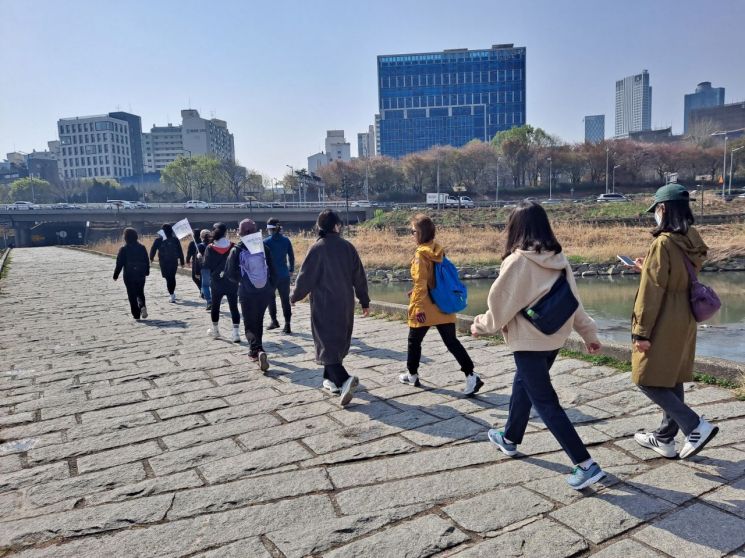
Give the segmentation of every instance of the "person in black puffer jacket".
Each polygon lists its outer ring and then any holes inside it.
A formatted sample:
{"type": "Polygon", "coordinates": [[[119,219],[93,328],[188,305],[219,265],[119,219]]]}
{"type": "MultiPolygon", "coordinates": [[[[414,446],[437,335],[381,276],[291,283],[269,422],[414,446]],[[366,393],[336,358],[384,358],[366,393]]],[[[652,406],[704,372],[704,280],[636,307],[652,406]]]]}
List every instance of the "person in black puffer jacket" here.
{"type": "Polygon", "coordinates": [[[207,332],[214,338],[220,338],[218,326],[220,314],[220,307],[223,296],[227,297],[233,326],[232,341],[240,344],[240,335],[239,331],[240,321],[240,313],[238,309],[238,300],[237,285],[228,279],[226,272],[226,263],[231,250],[235,245],[226,238],[227,228],[224,223],[214,223],[212,234],[212,241],[205,250],[202,266],[202,273],[208,272],[211,276],[210,285],[212,298],[211,313],[212,326],[207,332]]]}
{"type": "Polygon", "coordinates": [[[123,235],[125,243],[120,249],[117,256],[113,278],[115,282],[123,270],[123,278],[127,293],[132,315],[137,320],[148,317],[144,289],[146,278],[149,274],[150,264],[146,248],[138,242],[138,234],[134,228],[126,228],[123,235]]]}
{"type": "Polygon", "coordinates": [[[167,287],[170,297],[170,302],[175,303],[176,299],[175,293],[176,281],[176,275],[179,263],[182,268],[185,264],[183,250],[180,241],[176,237],[170,224],[164,224],[152,246],[150,252],[150,261],[153,262],[157,253],[161,271],[161,275],[166,279],[167,287]]]}
{"type": "MultiPolygon", "coordinates": [[[[252,254],[241,241],[231,250],[226,267],[226,275],[238,288],[246,338],[249,343],[249,358],[258,364],[260,369],[265,372],[269,367],[268,358],[262,344],[263,322],[267,307],[276,287],[277,276],[270,249],[264,242],[259,242],[260,250],[252,254]]],[[[245,218],[239,225],[239,235],[243,237],[257,232],[257,227],[254,221],[245,218]]]]}

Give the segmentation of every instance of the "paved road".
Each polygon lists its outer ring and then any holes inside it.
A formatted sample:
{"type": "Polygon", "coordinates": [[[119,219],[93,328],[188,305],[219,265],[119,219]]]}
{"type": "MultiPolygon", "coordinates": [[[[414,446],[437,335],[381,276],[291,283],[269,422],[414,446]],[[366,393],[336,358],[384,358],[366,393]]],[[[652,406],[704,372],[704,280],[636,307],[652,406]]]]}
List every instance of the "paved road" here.
{"type": "Polygon", "coordinates": [[[246,346],[206,338],[207,318],[192,283],[179,276],[179,304],[167,304],[163,282],[156,272],[147,285],[151,319],[137,323],[129,317],[123,284],[111,282],[112,259],[54,248],[14,250],[9,276],[0,287],[0,554],[28,557],[175,556],[225,557],[528,556],[552,557],[745,556],[745,402],[737,402],[726,389],[690,384],[687,398],[723,430],[703,456],[681,462],[665,460],[635,446],[628,435],[659,420],[645,398],[630,388],[628,375],[567,358],[556,363],[553,378],[593,455],[611,475],[598,489],[575,494],[564,484],[569,462],[540,421],[532,421],[517,460],[506,458],[484,440],[488,426],[504,423],[513,365],[505,348],[470,339],[466,343],[487,385],[478,399],[461,398],[461,374],[435,334],[425,340],[424,391],[396,383],[405,358],[405,325],[376,319],[359,319],[348,367],[358,373],[364,387],[353,405],[343,410],[319,388],[320,372],[312,360],[307,308],[300,304],[292,338],[273,333],[267,335],[273,367],[265,377],[247,363],[246,346]]]}

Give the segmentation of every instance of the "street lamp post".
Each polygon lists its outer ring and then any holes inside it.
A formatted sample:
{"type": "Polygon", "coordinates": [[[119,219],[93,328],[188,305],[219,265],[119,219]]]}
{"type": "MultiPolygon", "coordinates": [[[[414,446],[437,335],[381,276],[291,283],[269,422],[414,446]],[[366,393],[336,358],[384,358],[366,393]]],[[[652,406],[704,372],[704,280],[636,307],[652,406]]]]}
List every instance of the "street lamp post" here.
{"type": "Polygon", "coordinates": [[[620,165],[615,165],[612,170],[612,193],[615,193],[615,170],[620,167],[622,166],[620,165]]]}
{"type": "MultiPolygon", "coordinates": [[[[289,168],[291,171],[291,176],[294,177],[295,175],[294,171],[294,167],[288,164],[284,165],[289,168]]],[[[300,200],[300,189],[298,189],[298,203],[300,200]]]]}
{"type": "Polygon", "coordinates": [[[741,146],[730,151],[730,163],[729,176],[728,195],[731,195],[732,191],[732,181],[733,167],[734,153],[744,148],[745,146],[741,146]]]}
{"type": "Polygon", "coordinates": [[[739,128],[741,129],[729,130],[717,131],[709,135],[718,136],[724,135],[723,165],[721,178],[722,180],[722,191],[721,194],[723,199],[725,195],[725,180],[726,170],[727,150],[728,134],[735,133],[744,132],[745,128],[739,128]]]}
{"type": "Polygon", "coordinates": [[[548,156],[547,160],[549,163],[549,200],[552,200],[552,158],[548,156]]]}
{"type": "MultiPolygon", "coordinates": [[[[189,177],[190,195],[190,199],[194,199],[194,186],[193,181],[191,175],[191,162],[189,164],[189,173],[190,171],[189,177]]],[[[192,151],[184,148],[182,148],[182,151],[187,152],[189,155],[189,160],[191,161],[192,157],[192,151]]]]}
{"type": "Polygon", "coordinates": [[[495,202],[498,206],[499,198],[499,157],[497,157],[496,168],[496,191],[495,202]]]}
{"type": "Polygon", "coordinates": [[[606,162],[605,183],[605,194],[609,193],[608,190],[608,184],[609,156],[609,148],[610,147],[606,146],[606,162]]]}

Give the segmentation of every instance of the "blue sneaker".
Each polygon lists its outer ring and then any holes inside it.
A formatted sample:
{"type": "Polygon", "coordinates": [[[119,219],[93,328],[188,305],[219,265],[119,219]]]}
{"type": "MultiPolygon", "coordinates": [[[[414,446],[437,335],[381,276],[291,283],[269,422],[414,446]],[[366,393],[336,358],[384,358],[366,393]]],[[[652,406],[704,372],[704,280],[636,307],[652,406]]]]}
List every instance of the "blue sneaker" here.
{"type": "Polygon", "coordinates": [[[512,457],[517,453],[517,444],[509,443],[505,441],[504,436],[504,432],[493,429],[488,430],[488,437],[490,441],[495,445],[506,455],[512,457]]]}
{"type": "Polygon", "coordinates": [[[586,469],[576,465],[571,474],[567,477],[567,481],[571,488],[578,490],[583,489],[600,480],[606,476],[605,472],[600,467],[597,463],[593,463],[586,469]]]}

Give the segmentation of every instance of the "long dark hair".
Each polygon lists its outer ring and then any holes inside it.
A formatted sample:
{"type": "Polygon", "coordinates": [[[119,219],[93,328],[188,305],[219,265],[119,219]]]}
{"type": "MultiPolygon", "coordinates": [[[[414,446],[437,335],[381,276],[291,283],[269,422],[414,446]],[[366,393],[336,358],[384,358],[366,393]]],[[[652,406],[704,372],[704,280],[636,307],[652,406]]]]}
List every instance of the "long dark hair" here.
{"type": "Polygon", "coordinates": [[[318,230],[318,236],[322,238],[326,237],[328,234],[333,233],[337,224],[341,224],[342,220],[337,213],[330,209],[325,209],[318,216],[316,225],[318,230]]]}
{"type": "Polygon", "coordinates": [[[686,235],[690,227],[695,221],[693,214],[691,210],[689,201],[685,200],[670,201],[660,202],[664,207],[664,211],[660,224],[651,232],[654,237],[658,236],[663,232],[670,232],[686,235]]]}
{"type": "Polygon", "coordinates": [[[525,201],[518,204],[509,217],[506,230],[507,234],[507,240],[504,253],[502,257],[503,260],[518,249],[540,252],[547,251],[558,253],[562,252],[562,248],[555,236],[544,208],[540,204],[530,201],[525,201]]]}
{"type": "Polygon", "coordinates": [[[223,223],[217,223],[213,224],[212,238],[212,242],[216,242],[226,236],[227,230],[227,226],[223,223]]]}

